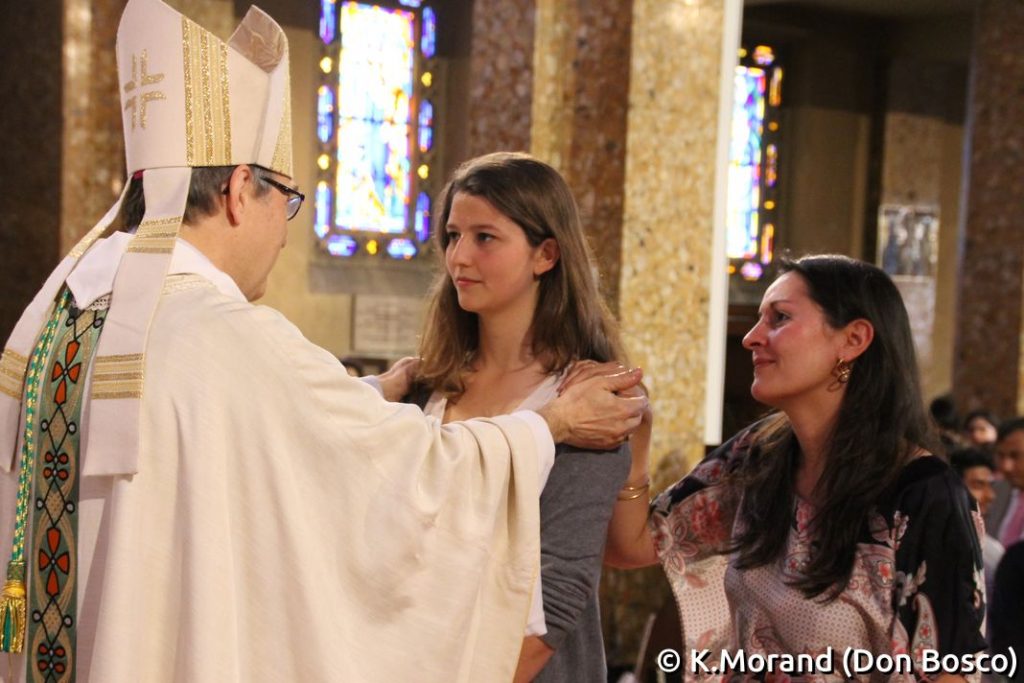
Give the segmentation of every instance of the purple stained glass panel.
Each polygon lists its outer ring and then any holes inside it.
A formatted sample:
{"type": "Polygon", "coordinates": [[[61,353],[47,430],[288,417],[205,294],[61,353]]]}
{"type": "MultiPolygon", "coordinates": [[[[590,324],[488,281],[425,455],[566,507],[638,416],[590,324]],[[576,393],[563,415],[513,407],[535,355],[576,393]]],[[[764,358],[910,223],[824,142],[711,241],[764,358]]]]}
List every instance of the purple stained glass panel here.
{"type": "Polygon", "coordinates": [[[734,93],[727,198],[727,253],[730,258],[752,258],[757,255],[759,244],[759,211],[761,195],[762,155],[762,142],[765,105],[766,75],[762,68],[739,66],[734,77],[734,93]]]}
{"type": "Polygon", "coordinates": [[[764,273],[764,269],[761,264],[754,261],[747,262],[741,267],[740,272],[744,279],[751,281],[755,281],[761,278],[764,273]]]}
{"type": "Polygon", "coordinates": [[[388,255],[392,258],[402,260],[408,260],[414,257],[418,252],[416,245],[410,240],[403,237],[398,239],[394,239],[388,244],[387,251],[388,255]]]}
{"type": "Polygon", "coordinates": [[[421,153],[426,153],[432,148],[433,136],[433,104],[428,100],[424,100],[421,105],[419,114],[418,125],[419,149],[421,153]]]}
{"type": "Polygon", "coordinates": [[[345,257],[349,257],[358,251],[359,246],[357,241],[352,237],[345,235],[334,235],[326,240],[326,248],[329,253],[335,256],[345,257]]]}
{"type": "Polygon", "coordinates": [[[424,58],[429,59],[434,58],[436,51],[436,15],[434,10],[428,6],[423,9],[422,16],[422,26],[421,51],[424,58]]]}
{"type": "Polygon", "coordinates": [[[321,11],[319,29],[321,39],[326,46],[333,42],[336,32],[336,0],[322,0],[321,5],[321,11]]]}
{"type": "Polygon", "coordinates": [[[326,236],[330,228],[329,218],[330,214],[331,191],[327,183],[321,180],[317,186],[315,200],[316,207],[315,212],[314,230],[318,237],[322,239],[326,236]]]}
{"type": "Polygon", "coordinates": [[[429,195],[425,192],[421,192],[417,198],[415,228],[417,239],[422,243],[426,242],[430,234],[430,217],[431,201],[429,195]]]}
{"type": "Polygon", "coordinates": [[[318,137],[321,142],[326,144],[330,141],[334,126],[334,94],[331,88],[323,84],[318,90],[317,111],[317,131],[318,137]]]}

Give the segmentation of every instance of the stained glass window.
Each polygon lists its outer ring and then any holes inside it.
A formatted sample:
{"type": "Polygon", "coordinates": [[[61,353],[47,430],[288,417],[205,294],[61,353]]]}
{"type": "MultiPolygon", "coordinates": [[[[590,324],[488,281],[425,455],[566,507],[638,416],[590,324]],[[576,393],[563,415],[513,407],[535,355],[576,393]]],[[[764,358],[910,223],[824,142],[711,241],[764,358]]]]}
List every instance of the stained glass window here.
{"type": "Polygon", "coordinates": [[[774,256],[774,242],[777,219],[777,205],[779,110],[781,103],[781,85],[783,72],[771,47],[759,44],[752,50],[740,49],[740,62],[735,71],[727,198],[727,251],[730,262],[729,272],[749,281],[760,281],[774,256]]]}
{"type": "Polygon", "coordinates": [[[321,0],[320,36],[324,44],[317,101],[318,177],[314,226],[321,248],[330,255],[344,258],[362,256],[410,260],[423,253],[430,234],[430,196],[434,189],[435,123],[436,15],[426,0],[382,0],[373,3],[332,0],[321,0]]]}

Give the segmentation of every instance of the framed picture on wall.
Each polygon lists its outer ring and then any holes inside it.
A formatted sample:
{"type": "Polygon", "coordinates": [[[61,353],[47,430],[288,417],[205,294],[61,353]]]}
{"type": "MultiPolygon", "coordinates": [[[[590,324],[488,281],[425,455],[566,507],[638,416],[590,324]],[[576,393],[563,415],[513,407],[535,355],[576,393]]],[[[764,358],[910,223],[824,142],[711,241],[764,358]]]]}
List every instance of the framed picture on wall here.
{"type": "Polygon", "coordinates": [[[877,263],[886,273],[895,276],[935,277],[937,267],[939,215],[938,207],[922,205],[912,206],[907,205],[885,204],[880,207],[878,226],[878,243],[877,263]]]}

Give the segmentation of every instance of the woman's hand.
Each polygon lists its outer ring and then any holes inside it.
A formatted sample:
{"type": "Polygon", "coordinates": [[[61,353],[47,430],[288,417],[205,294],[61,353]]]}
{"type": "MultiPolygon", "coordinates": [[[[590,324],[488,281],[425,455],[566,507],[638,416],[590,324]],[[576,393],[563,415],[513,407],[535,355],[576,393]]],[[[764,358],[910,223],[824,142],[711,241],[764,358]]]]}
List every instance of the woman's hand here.
{"type": "Polygon", "coordinates": [[[377,379],[380,383],[383,396],[387,401],[397,401],[409,393],[419,367],[421,359],[417,357],[404,357],[395,362],[388,370],[381,374],[377,375],[377,379]]]}

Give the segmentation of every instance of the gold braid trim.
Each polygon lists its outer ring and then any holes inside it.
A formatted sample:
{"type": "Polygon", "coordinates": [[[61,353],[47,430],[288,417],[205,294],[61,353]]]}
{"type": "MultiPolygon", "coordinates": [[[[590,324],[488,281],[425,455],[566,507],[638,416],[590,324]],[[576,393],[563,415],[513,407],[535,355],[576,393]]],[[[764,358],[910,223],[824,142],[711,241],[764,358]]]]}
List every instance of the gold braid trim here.
{"type": "Polygon", "coordinates": [[[22,396],[23,387],[28,363],[28,358],[8,348],[0,356],[0,392],[20,401],[22,396]]]}
{"type": "Polygon", "coordinates": [[[124,354],[122,355],[98,356],[94,363],[92,383],[92,398],[99,399],[140,398],[142,394],[144,354],[124,354]]]}

